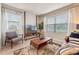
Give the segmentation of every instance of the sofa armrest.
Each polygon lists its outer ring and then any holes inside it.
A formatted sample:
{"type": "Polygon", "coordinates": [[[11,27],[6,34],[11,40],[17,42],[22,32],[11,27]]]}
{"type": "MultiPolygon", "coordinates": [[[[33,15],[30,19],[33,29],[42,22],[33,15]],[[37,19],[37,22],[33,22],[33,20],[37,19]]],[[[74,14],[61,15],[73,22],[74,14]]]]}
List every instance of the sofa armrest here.
{"type": "Polygon", "coordinates": [[[69,41],[69,36],[67,36],[64,38],[67,44],[69,41]]]}

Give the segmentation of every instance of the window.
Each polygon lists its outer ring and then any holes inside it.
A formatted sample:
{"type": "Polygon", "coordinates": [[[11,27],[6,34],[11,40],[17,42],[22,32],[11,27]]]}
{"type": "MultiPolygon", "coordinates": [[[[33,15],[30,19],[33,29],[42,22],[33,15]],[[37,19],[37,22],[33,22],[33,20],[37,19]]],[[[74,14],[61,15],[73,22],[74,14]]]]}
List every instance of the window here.
{"type": "Polygon", "coordinates": [[[54,28],[55,20],[54,21],[55,18],[51,16],[47,16],[46,23],[46,29],[47,31],[51,31],[54,32],[54,28]]]}
{"type": "Polygon", "coordinates": [[[68,27],[67,23],[68,23],[67,17],[68,19],[67,14],[66,12],[65,14],[63,14],[56,16],[56,32],[67,32],[67,25],[68,27]]]}
{"type": "Polygon", "coordinates": [[[4,13],[3,11],[4,17],[2,18],[5,18],[4,21],[6,24],[2,25],[7,27],[5,28],[6,32],[9,31],[16,31],[18,33],[22,33],[22,31],[23,25],[22,27],[23,23],[23,12],[19,12],[11,9],[4,8],[4,13]]]}
{"type": "Polygon", "coordinates": [[[67,32],[68,26],[68,22],[67,17],[68,19],[67,14],[68,16],[67,12],[65,13],[54,16],[46,16],[46,22],[44,22],[45,24],[46,29],[45,27],[46,31],[51,32],[67,32]]]}

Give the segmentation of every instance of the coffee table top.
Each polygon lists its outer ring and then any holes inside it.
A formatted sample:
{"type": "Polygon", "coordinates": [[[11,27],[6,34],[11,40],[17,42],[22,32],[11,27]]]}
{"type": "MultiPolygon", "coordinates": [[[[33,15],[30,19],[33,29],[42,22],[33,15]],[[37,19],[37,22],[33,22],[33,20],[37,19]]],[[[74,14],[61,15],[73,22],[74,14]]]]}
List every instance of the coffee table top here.
{"type": "Polygon", "coordinates": [[[40,40],[39,38],[35,39],[34,39],[31,41],[37,45],[39,45],[50,40],[52,38],[48,37],[44,37],[46,38],[40,40]]]}

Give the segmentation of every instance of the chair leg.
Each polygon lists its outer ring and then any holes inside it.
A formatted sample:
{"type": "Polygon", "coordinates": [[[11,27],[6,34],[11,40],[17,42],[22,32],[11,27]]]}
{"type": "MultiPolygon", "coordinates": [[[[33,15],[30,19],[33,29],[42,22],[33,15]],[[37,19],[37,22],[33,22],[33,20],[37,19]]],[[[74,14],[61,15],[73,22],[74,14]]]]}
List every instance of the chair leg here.
{"type": "Polygon", "coordinates": [[[22,40],[22,45],[23,43],[23,38],[22,40]]]}
{"type": "Polygon", "coordinates": [[[30,42],[30,50],[31,48],[31,40],[30,42]]]}
{"type": "Polygon", "coordinates": [[[11,39],[11,50],[13,47],[13,43],[11,39]]]}
{"type": "Polygon", "coordinates": [[[5,47],[6,45],[6,39],[5,41],[5,47]]]}
{"type": "Polygon", "coordinates": [[[37,56],[38,54],[38,48],[37,50],[37,56]]]}

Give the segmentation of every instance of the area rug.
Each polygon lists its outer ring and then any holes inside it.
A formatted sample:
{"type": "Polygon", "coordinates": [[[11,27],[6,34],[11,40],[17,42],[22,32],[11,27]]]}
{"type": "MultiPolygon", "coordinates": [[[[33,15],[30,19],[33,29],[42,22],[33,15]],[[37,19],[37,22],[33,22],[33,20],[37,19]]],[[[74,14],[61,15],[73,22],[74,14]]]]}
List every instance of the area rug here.
{"type": "MultiPolygon", "coordinates": [[[[38,50],[38,55],[54,55],[57,50],[59,47],[58,45],[53,44],[49,44],[44,47],[38,50]]],[[[37,55],[37,49],[33,47],[29,48],[31,47],[29,46],[22,48],[15,51],[14,50],[14,55],[37,55]]]]}

